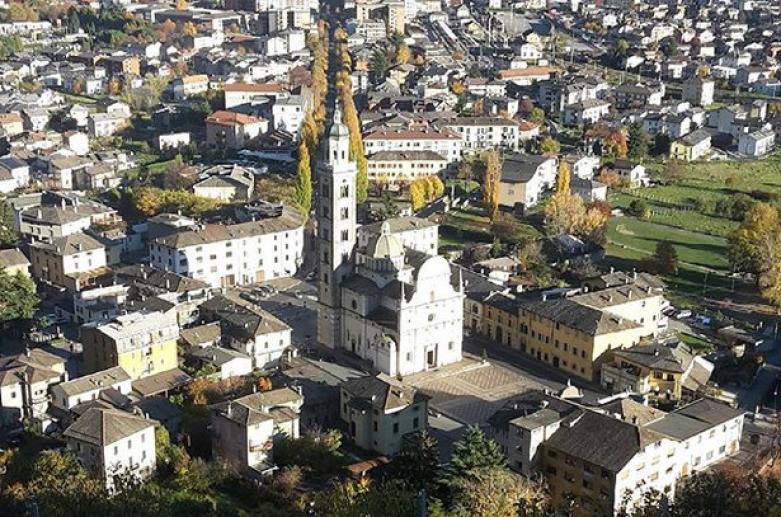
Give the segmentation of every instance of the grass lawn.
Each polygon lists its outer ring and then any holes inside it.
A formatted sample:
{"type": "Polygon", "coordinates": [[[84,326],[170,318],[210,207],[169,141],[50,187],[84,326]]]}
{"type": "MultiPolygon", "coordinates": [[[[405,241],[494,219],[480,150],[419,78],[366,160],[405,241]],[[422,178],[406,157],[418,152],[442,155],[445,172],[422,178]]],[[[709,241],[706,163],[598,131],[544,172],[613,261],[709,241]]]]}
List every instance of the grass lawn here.
{"type": "Polygon", "coordinates": [[[83,95],[65,93],[63,96],[66,102],[70,103],[89,104],[93,104],[97,103],[98,99],[91,97],[83,95]]]}
{"type": "Polygon", "coordinates": [[[458,189],[459,189],[468,193],[479,187],[479,182],[472,180],[465,182],[464,180],[454,179],[447,179],[445,182],[446,189],[449,191],[454,185],[458,189]]]}
{"type": "Polygon", "coordinates": [[[715,350],[715,345],[710,342],[688,333],[680,332],[678,335],[681,341],[690,347],[695,352],[699,354],[707,354],[715,350]]]}

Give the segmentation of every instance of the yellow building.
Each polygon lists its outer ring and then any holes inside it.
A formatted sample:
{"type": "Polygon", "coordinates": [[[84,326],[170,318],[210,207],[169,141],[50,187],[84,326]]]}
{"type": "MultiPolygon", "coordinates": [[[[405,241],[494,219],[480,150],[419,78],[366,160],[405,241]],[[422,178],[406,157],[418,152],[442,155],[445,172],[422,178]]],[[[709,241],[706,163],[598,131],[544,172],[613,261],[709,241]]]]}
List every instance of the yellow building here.
{"type": "Polygon", "coordinates": [[[139,312],[120,316],[110,322],[86,325],[81,330],[84,363],[86,372],[91,373],[120,365],[134,380],[177,368],[177,342],[179,331],[175,311],[167,312],[139,312]]]}

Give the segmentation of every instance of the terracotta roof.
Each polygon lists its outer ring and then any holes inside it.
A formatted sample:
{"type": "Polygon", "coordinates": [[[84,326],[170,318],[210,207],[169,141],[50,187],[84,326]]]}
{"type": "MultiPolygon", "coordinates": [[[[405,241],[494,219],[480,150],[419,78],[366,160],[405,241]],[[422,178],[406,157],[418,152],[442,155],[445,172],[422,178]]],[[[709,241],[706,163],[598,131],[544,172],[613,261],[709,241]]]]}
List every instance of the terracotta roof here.
{"type": "Polygon", "coordinates": [[[279,93],[285,91],[285,86],[280,83],[266,83],[262,84],[250,83],[232,83],[224,85],[223,91],[226,92],[267,93],[279,93]]]}
{"type": "Polygon", "coordinates": [[[221,110],[222,111],[217,111],[208,116],[205,122],[209,123],[223,125],[245,125],[260,122],[260,119],[256,117],[239,113],[221,110]]]}
{"type": "Polygon", "coordinates": [[[520,69],[512,69],[502,70],[498,73],[501,79],[507,79],[527,77],[532,77],[555,74],[560,71],[557,67],[543,66],[531,67],[520,69]]]}

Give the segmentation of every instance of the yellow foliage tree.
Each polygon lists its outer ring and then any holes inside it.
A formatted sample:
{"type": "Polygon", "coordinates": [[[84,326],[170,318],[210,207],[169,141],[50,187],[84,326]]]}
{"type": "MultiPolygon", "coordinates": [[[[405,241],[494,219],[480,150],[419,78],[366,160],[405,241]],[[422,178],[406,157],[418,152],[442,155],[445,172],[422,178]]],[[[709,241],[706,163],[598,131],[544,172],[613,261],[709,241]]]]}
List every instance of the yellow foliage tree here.
{"type": "Polygon", "coordinates": [[[417,181],[415,181],[410,185],[409,190],[409,200],[412,206],[413,211],[417,211],[425,205],[425,194],[423,185],[417,181]]]}
{"type": "Polygon", "coordinates": [[[188,4],[187,0],[176,0],[175,6],[176,10],[181,11],[186,11],[188,8],[188,4]]]}
{"type": "Polygon", "coordinates": [[[555,188],[556,192],[570,192],[570,179],[571,175],[569,166],[567,162],[563,160],[561,160],[559,165],[555,188]]]}
{"type": "Polygon", "coordinates": [[[408,63],[411,57],[411,52],[408,45],[402,41],[399,45],[396,51],[395,60],[396,64],[399,65],[408,63]]]}
{"type": "Polygon", "coordinates": [[[188,36],[193,37],[197,35],[197,28],[192,22],[188,21],[184,23],[182,32],[186,36],[188,36]]]}
{"type": "Polygon", "coordinates": [[[489,217],[492,221],[496,218],[499,210],[499,186],[501,179],[501,174],[502,166],[498,152],[494,150],[483,153],[482,159],[485,169],[483,185],[483,203],[489,217]]]}
{"type": "Polygon", "coordinates": [[[581,197],[568,192],[556,192],[550,199],[545,208],[545,227],[546,233],[550,236],[558,236],[564,234],[576,233],[581,227],[585,214],[585,206],[581,197]]]}

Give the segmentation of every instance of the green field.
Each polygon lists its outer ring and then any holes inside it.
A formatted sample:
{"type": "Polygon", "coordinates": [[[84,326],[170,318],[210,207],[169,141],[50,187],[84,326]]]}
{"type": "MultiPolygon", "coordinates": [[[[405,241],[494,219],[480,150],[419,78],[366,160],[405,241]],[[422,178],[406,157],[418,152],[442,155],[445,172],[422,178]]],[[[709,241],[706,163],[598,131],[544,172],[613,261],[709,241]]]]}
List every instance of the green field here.
{"type": "MultiPolygon", "coordinates": [[[[614,207],[626,209],[634,199],[643,199],[652,211],[647,221],[627,216],[612,218],[608,228],[607,260],[610,264],[622,269],[643,268],[643,261],[652,255],[657,242],[667,239],[675,246],[679,256],[679,274],[666,279],[671,288],[673,298],[682,303],[702,304],[702,295],[715,298],[756,298],[755,286],[731,278],[727,253],[726,238],[740,223],[718,209],[718,202],[733,200],[738,196],[748,196],[755,200],[776,200],[781,198],[781,158],[777,155],[761,161],[747,161],[707,162],[684,165],[685,172],[682,179],[673,184],[612,192],[608,199],[614,207]]],[[[651,163],[648,167],[652,177],[657,176],[663,165],[651,163]]]]}

